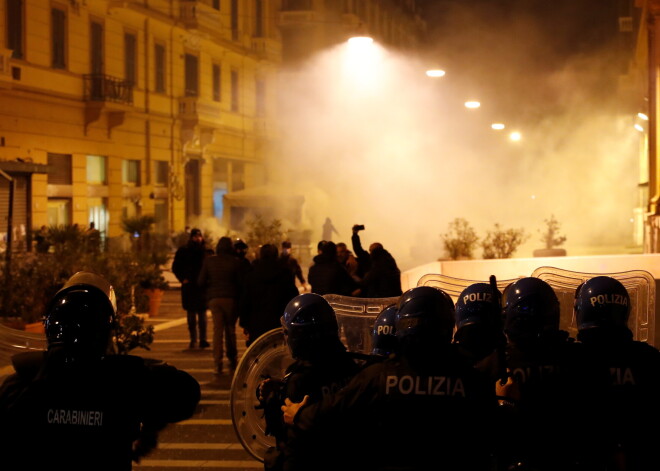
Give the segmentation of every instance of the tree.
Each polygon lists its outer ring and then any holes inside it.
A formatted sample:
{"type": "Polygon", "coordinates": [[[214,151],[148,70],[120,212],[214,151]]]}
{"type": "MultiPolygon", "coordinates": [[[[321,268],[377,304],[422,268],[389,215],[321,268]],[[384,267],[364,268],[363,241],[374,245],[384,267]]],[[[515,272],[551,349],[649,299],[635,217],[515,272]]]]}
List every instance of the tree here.
{"type": "Polygon", "coordinates": [[[257,248],[265,244],[272,244],[279,248],[283,238],[282,224],[280,220],[276,218],[272,219],[270,222],[266,222],[261,215],[257,215],[253,219],[246,221],[246,225],[248,226],[247,241],[248,246],[257,250],[257,248]]]}
{"type": "Polygon", "coordinates": [[[475,231],[470,225],[468,221],[462,218],[455,218],[448,226],[449,229],[447,233],[441,235],[445,249],[451,259],[455,260],[461,258],[472,258],[474,250],[479,239],[475,231]]]}
{"type": "Polygon", "coordinates": [[[496,259],[511,258],[519,246],[529,237],[525,232],[523,228],[515,229],[514,228],[506,229],[501,228],[499,224],[495,222],[494,230],[487,232],[487,237],[482,241],[483,255],[483,259],[496,259]]]}
{"type": "Polygon", "coordinates": [[[545,244],[545,249],[552,249],[561,246],[566,240],[566,236],[559,236],[560,223],[556,219],[553,214],[549,219],[545,219],[546,228],[542,235],[541,241],[545,244]]]}

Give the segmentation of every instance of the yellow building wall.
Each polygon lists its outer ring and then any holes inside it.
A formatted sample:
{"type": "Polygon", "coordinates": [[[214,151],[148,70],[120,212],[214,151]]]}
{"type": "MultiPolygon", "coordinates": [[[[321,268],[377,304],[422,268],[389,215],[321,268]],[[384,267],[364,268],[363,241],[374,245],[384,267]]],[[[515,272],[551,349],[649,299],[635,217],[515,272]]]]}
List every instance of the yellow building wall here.
{"type": "MultiPolygon", "coordinates": [[[[279,40],[274,15],[266,14],[264,20],[270,37],[259,42],[269,41],[271,51],[267,57],[253,47],[252,28],[254,24],[252,1],[240,0],[238,39],[234,42],[230,28],[230,0],[222,0],[220,11],[214,10],[210,1],[193,2],[150,0],[146,9],[143,1],[116,2],[100,0],[45,2],[41,0],[24,0],[24,59],[9,59],[9,66],[20,69],[20,80],[0,76],[0,134],[6,141],[0,149],[0,160],[22,159],[46,165],[48,153],[72,154],[71,222],[86,228],[88,221],[88,198],[102,196],[107,197],[108,237],[121,235],[122,208],[126,202],[126,186],[122,181],[122,160],[140,160],[141,186],[139,190],[140,212],[148,214],[154,211],[152,171],[154,161],[167,161],[171,167],[168,189],[169,231],[182,231],[190,216],[185,214],[184,166],[187,150],[202,157],[200,199],[201,217],[213,216],[213,158],[225,158],[245,163],[245,185],[259,184],[265,158],[255,151],[258,140],[277,138],[274,134],[265,137],[262,129],[274,129],[274,125],[255,127],[255,82],[257,77],[267,82],[269,115],[260,120],[275,120],[275,82],[279,61],[279,40]],[[92,20],[102,23],[104,34],[104,73],[121,81],[125,76],[124,35],[130,33],[136,36],[137,59],[132,104],[85,101],[85,84],[83,76],[91,71],[90,24],[92,20]],[[193,100],[197,111],[186,121],[179,112],[185,86],[184,56],[187,52],[198,56],[199,64],[199,96],[193,100]],[[51,68],[51,9],[53,5],[66,11],[66,70],[51,68]],[[86,155],[98,155],[107,157],[107,186],[91,189],[87,183],[86,155]],[[155,43],[166,46],[165,93],[155,93],[155,43]],[[239,111],[231,111],[231,70],[237,70],[240,78],[239,111]],[[221,66],[221,102],[213,101],[212,64],[221,66]],[[196,18],[183,20],[182,13],[191,14],[183,6],[195,4],[196,18]]],[[[32,204],[33,228],[48,222],[47,208],[49,187],[46,175],[34,174],[32,178],[32,204]]],[[[7,47],[5,2],[0,0],[0,54],[7,47]]]]}

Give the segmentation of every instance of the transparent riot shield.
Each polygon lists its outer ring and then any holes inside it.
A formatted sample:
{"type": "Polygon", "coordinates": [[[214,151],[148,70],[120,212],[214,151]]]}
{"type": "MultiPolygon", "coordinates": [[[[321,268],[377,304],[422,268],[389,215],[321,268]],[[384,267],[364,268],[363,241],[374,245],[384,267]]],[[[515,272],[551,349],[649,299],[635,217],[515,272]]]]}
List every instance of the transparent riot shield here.
{"type": "Polygon", "coordinates": [[[4,325],[0,324],[0,379],[5,376],[13,372],[11,365],[11,357],[16,354],[27,351],[34,350],[45,350],[47,346],[46,339],[44,334],[31,333],[11,328],[4,325]]]}
{"type": "Polygon", "coordinates": [[[348,351],[367,355],[371,353],[372,347],[371,331],[376,318],[384,308],[397,302],[400,297],[374,298],[359,298],[330,294],[323,296],[334,309],[340,330],[341,339],[348,351]]]}
{"type": "Polygon", "coordinates": [[[633,333],[635,340],[643,341],[655,346],[655,293],[656,289],[655,280],[650,272],[639,270],[611,273],[595,273],[575,272],[553,267],[540,267],[533,272],[532,276],[540,278],[549,283],[553,288],[559,299],[561,312],[560,317],[560,328],[567,331],[574,337],[577,333],[573,310],[575,291],[580,284],[595,276],[610,276],[620,281],[628,291],[631,299],[631,310],[628,325],[633,333]]]}
{"type": "Polygon", "coordinates": [[[263,462],[265,453],[268,448],[275,445],[274,438],[265,434],[266,425],[262,409],[256,409],[259,404],[256,394],[259,383],[266,378],[282,379],[286,369],[293,361],[288,349],[282,329],[274,329],[258,337],[244,353],[237,367],[232,381],[230,393],[230,406],[233,425],[238,438],[245,450],[258,460],[263,462]]]}
{"type": "MultiPolygon", "coordinates": [[[[441,289],[451,296],[455,303],[457,301],[459,296],[462,291],[474,283],[490,283],[490,280],[472,280],[456,278],[440,274],[428,274],[421,277],[418,281],[417,286],[431,286],[441,289]]],[[[506,287],[517,279],[506,279],[502,280],[496,279],[496,284],[501,293],[506,287]]]]}
{"type": "MultiPolygon", "coordinates": [[[[258,403],[256,392],[259,382],[268,377],[281,379],[286,369],[293,361],[287,346],[281,329],[274,329],[257,338],[245,352],[238,365],[232,382],[230,394],[230,406],[234,428],[239,440],[247,452],[263,463],[266,450],[275,444],[274,438],[265,434],[265,421],[262,409],[257,409],[258,403]]],[[[335,310],[342,340],[350,352],[368,355],[371,351],[371,330],[376,317],[384,308],[397,301],[399,297],[385,298],[357,298],[331,294],[323,296],[335,310]]]]}

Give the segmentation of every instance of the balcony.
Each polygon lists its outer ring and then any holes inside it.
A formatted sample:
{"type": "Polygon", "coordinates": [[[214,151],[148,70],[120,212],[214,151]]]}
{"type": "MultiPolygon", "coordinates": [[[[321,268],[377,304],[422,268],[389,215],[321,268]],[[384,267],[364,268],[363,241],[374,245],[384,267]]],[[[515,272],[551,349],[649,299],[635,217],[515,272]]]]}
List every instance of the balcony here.
{"type": "Polygon", "coordinates": [[[109,102],[132,105],[133,101],[133,84],[125,80],[102,74],[87,74],[83,76],[84,80],[84,97],[85,101],[100,102],[109,102]]]}
{"type": "Polygon", "coordinates": [[[179,118],[183,121],[189,124],[196,124],[213,127],[219,125],[220,113],[220,103],[208,101],[196,96],[179,97],[179,118]]]}
{"type": "Polygon", "coordinates": [[[180,11],[179,16],[180,20],[186,29],[197,30],[204,30],[217,32],[222,28],[220,11],[213,8],[208,4],[200,0],[182,0],[180,3],[180,11]]]}
{"type": "Polygon", "coordinates": [[[278,63],[282,61],[282,48],[281,43],[273,39],[267,38],[258,38],[254,37],[251,41],[251,47],[253,52],[261,59],[278,63]]]}
{"type": "Polygon", "coordinates": [[[133,84],[128,81],[102,74],[87,74],[83,76],[84,84],[84,101],[86,102],[85,113],[85,135],[88,131],[89,125],[99,120],[103,112],[105,112],[108,138],[110,138],[112,129],[123,124],[126,111],[130,110],[133,103],[133,84]]]}

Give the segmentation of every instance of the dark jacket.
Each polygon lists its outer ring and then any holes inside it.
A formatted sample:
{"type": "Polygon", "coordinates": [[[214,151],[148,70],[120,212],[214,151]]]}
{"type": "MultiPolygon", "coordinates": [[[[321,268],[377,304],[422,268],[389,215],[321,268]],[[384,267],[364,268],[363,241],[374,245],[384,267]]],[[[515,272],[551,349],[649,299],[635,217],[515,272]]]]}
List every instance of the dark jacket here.
{"type": "MultiPolygon", "coordinates": [[[[390,470],[419,470],[436,469],[480,471],[489,469],[493,446],[491,440],[494,414],[497,406],[495,395],[488,380],[473,368],[450,346],[438,346],[434,357],[413,361],[408,357],[392,357],[368,366],[360,372],[343,388],[333,395],[325,396],[321,401],[301,409],[296,417],[296,428],[307,441],[314,442],[320,434],[333,437],[333,454],[350,456],[351,469],[390,470]]],[[[318,457],[319,462],[332,458],[323,455],[318,457]]]]}
{"type": "Polygon", "coordinates": [[[362,297],[372,298],[391,297],[399,296],[402,294],[400,270],[399,270],[395,260],[387,250],[380,248],[375,248],[370,255],[370,267],[363,277],[360,283],[362,297]]]}
{"type": "Polygon", "coordinates": [[[210,300],[214,298],[231,298],[238,299],[240,292],[240,263],[237,257],[228,253],[221,253],[206,258],[199,273],[198,282],[199,286],[204,288],[206,293],[206,300],[210,300]]]}
{"type": "Polygon", "coordinates": [[[142,358],[128,355],[113,355],[83,364],[64,362],[55,351],[21,353],[12,359],[17,373],[9,377],[0,388],[0,447],[2,451],[3,469],[46,469],[128,471],[132,469],[133,442],[151,430],[152,438],[168,424],[191,418],[200,399],[200,387],[197,381],[187,373],[162,363],[147,363],[142,358]]]}
{"type": "Polygon", "coordinates": [[[276,259],[268,259],[264,260],[257,260],[246,278],[239,305],[240,319],[240,326],[248,331],[250,338],[250,343],[267,331],[281,326],[280,319],[288,302],[299,293],[289,270],[276,259]]]}
{"type": "Polygon", "coordinates": [[[338,261],[335,257],[323,253],[314,257],[314,263],[310,268],[308,274],[308,281],[311,286],[311,292],[321,295],[330,294],[335,294],[351,296],[352,292],[357,289],[358,285],[338,261]]]}
{"type": "Polygon", "coordinates": [[[206,302],[203,288],[198,285],[197,281],[205,258],[212,254],[211,250],[202,245],[189,241],[186,245],[177,249],[172,265],[172,271],[181,284],[181,294],[182,306],[184,310],[189,311],[206,310],[206,302]]]}
{"type": "Polygon", "coordinates": [[[281,395],[271,398],[266,407],[276,412],[268,415],[268,428],[273,431],[276,439],[277,447],[269,450],[266,454],[265,470],[302,471],[314,470],[319,471],[340,469],[328,455],[328,443],[333,443],[333,437],[325,434],[321,440],[308,440],[307,436],[299,434],[295,427],[285,425],[282,420],[281,406],[285,397],[299,403],[307,394],[309,403],[315,403],[332,394],[348,383],[353,376],[359,371],[360,367],[342,347],[335,352],[330,351],[323,357],[313,362],[297,360],[287,368],[281,395]]]}

